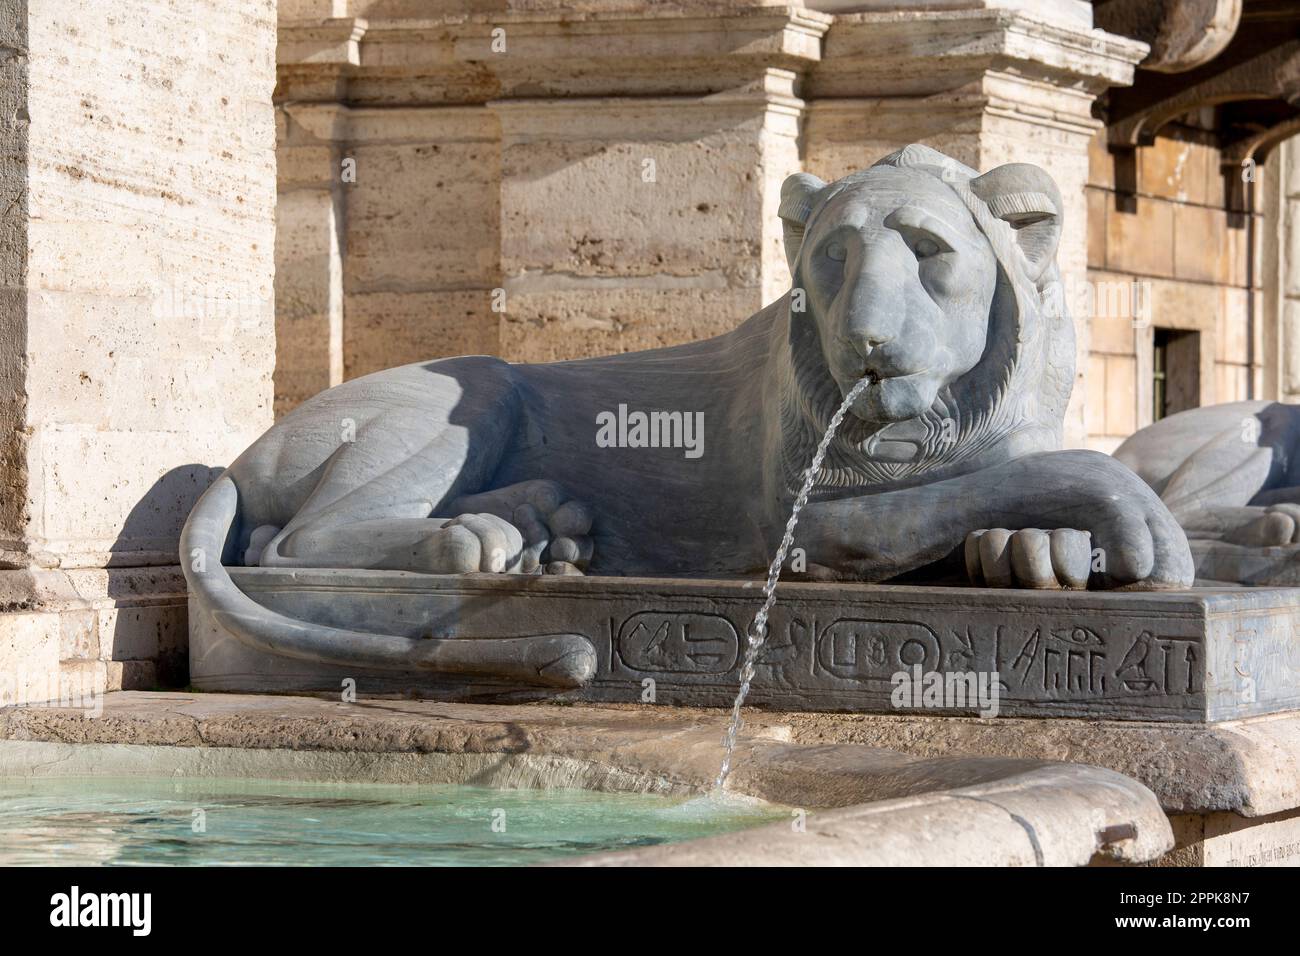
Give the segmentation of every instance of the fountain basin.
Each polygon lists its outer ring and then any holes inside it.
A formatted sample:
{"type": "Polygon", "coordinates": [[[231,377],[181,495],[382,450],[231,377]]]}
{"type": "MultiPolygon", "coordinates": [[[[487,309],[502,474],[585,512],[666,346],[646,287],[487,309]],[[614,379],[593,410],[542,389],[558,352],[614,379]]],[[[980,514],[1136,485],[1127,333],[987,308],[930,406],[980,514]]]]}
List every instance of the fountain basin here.
{"type": "Polygon", "coordinates": [[[483,866],[528,865],[616,850],[658,846],[757,826],[785,816],[784,808],[758,801],[721,801],[640,793],[609,793],[570,789],[499,789],[451,784],[420,785],[156,776],[114,777],[101,775],[0,779],[0,865],[144,866],[483,866]]]}
{"type": "MultiPolygon", "coordinates": [[[[970,715],[977,706],[953,707],[894,694],[896,674],[998,675],[998,713],[1005,716],[1100,717],[1121,720],[1216,722],[1300,708],[1300,588],[1210,588],[1168,592],[1081,592],[852,584],[782,583],[749,703],[790,710],[970,715]]],[[[264,653],[242,644],[191,600],[190,670],[193,686],[207,691],[336,692],[351,678],[361,693],[412,694],[436,699],[505,702],[552,698],[578,701],[729,706],[735,695],[746,627],[763,598],[758,581],[484,575],[448,576],[361,570],[233,568],[230,576],[245,593],[267,607],[308,623],[410,637],[450,637],[471,640],[563,633],[583,634],[596,650],[596,674],[583,688],[564,690],[452,675],[358,669],[264,653]]]]}
{"type": "MultiPolygon", "coordinates": [[[[717,772],[725,715],[687,716],[666,707],[608,708],[541,705],[494,706],[377,699],[352,703],[301,697],[123,692],[108,694],[98,715],[65,708],[11,707],[0,711],[0,776],[41,780],[167,776],[183,782],[240,779],[406,785],[416,800],[421,790],[450,784],[503,789],[572,789],[681,798],[705,794],[717,772]]],[[[790,743],[789,727],[770,724],[740,738],[727,792],[784,807],[778,822],[717,837],[582,859],[594,863],[953,865],[1084,865],[1096,861],[1140,862],[1157,858],[1174,844],[1169,824],[1152,791],[1114,770],[1051,761],[969,757],[919,758],[888,749],[849,744],[821,746],[790,743]]]]}

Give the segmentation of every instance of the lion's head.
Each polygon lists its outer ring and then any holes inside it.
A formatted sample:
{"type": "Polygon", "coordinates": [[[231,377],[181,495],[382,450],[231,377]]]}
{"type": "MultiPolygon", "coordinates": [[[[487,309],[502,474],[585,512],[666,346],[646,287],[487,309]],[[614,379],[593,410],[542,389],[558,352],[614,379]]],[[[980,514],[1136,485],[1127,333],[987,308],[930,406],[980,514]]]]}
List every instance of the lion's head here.
{"type": "Polygon", "coordinates": [[[792,175],[783,185],[781,211],[793,282],[790,333],[798,408],[786,412],[808,420],[815,434],[858,380],[868,375],[873,382],[853,406],[830,458],[830,485],[892,482],[967,459],[1007,439],[1030,434],[1039,447],[1057,446],[1074,370],[1073,330],[1061,304],[1055,258],[1062,225],[1062,202],[1054,182],[1040,167],[1011,163],[981,175],[932,149],[913,144],[881,160],[871,168],[828,184],[808,174],[792,175]]]}

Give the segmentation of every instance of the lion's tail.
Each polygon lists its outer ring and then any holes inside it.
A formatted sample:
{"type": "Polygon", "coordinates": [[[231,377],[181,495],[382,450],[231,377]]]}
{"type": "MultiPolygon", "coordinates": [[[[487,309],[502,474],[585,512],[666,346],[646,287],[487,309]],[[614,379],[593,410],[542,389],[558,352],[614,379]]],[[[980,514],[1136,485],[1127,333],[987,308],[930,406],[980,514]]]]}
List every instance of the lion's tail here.
{"type": "Polygon", "coordinates": [[[505,638],[412,639],[404,636],[368,633],[319,625],[285,616],[256,602],[235,585],[222,561],[229,535],[239,513],[239,492],[232,478],[224,473],[200,498],[185,525],[180,540],[181,559],[189,589],[217,625],[248,646],[267,653],[296,659],[370,669],[423,671],[480,676],[560,688],[581,686],[594,675],[596,664],[595,650],[588,638],[574,633],[505,638]]]}

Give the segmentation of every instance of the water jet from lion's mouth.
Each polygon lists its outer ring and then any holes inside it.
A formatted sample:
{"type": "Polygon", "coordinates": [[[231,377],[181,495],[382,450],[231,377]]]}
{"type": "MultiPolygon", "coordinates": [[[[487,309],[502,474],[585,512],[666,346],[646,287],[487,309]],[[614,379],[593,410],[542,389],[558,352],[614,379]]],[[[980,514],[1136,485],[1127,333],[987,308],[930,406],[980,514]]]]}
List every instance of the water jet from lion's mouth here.
{"type": "Polygon", "coordinates": [[[740,673],[740,686],[733,705],[729,725],[723,740],[724,753],[720,770],[715,782],[715,789],[722,789],[730,770],[738,734],[742,726],[741,709],[750,689],[758,657],[766,640],[768,619],[775,602],[775,591],[786,556],[791,546],[801,510],[806,504],[830,444],[846,413],[866,389],[880,380],[877,374],[868,370],[851,388],[830,420],[804,476],[803,482],[794,502],[780,543],[769,567],[764,589],[764,601],[747,630],[747,645],[740,673]]]}
{"type": "Polygon", "coordinates": [[[882,376],[877,372],[871,370],[867,370],[862,373],[854,384],[853,388],[864,383],[866,387],[878,386],[882,381],[882,376]]]}

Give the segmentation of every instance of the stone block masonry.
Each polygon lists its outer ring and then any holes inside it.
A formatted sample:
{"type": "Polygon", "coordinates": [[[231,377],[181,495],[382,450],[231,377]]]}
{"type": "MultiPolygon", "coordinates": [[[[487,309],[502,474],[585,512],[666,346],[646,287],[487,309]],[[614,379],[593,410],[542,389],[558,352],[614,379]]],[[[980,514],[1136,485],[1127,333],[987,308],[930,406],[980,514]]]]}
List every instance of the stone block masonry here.
{"type": "Polygon", "coordinates": [[[72,682],[82,691],[185,681],[185,610],[176,541],[185,516],[215,473],[271,423],[275,185],[274,70],[276,11],[274,0],[196,0],[182,4],[144,0],[89,5],[68,0],[2,0],[0,10],[0,286],[4,319],[0,348],[0,608],[0,659],[24,672],[24,699],[72,682]]]}

